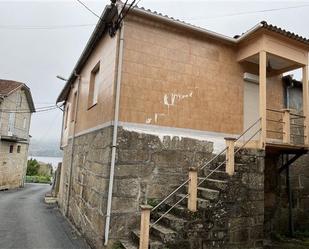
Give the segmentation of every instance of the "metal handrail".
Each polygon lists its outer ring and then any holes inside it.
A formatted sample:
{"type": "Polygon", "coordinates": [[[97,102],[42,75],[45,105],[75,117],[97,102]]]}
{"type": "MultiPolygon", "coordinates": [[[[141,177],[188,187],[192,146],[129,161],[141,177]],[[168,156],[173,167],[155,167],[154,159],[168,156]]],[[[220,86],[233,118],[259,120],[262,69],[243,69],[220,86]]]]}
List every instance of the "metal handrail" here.
{"type": "Polygon", "coordinates": [[[279,113],[284,113],[284,111],[275,109],[267,108],[265,109],[268,111],[279,113]]]}
{"type": "MultiPolygon", "coordinates": [[[[153,211],[155,210],[164,203],[183,187],[189,182],[190,182],[190,179],[188,179],[184,182],[173,191],[165,198],[150,211],[153,211]]],[[[173,205],[155,221],[150,225],[150,229],[151,228],[156,224],[164,217],[177,205],[182,201],[190,195],[188,194],[187,194],[179,200],[173,205]]],[[[204,165],[202,167],[198,168],[198,171],[200,171],[204,169],[204,168],[215,160],[221,155],[229,148],[225,147],[222,151],[210,160],[204,165]]],[[[228,161],[226,160],[222,162],[215,168],[216,169],[211,170],[209,174],[198,183],[198,187],[199,186],[207,179],[218,169],[224,164],[228,161]]],[[[241,134],[236,138],[235,142],[238,141],[242,137],[258,123],[260,122],[261,118],[258,119],[258,120],[251,125],[241,134]]],[[[260,127],[246,142],[237,149],[235,153],[239,152],[242,148],[258,134],[262,129],[260,127]]]]}
{"type": "Polygon", "coordinates": [[[165,198],[158,204],[154,207],[153,207],[151,211],[154,211],[155,210],[164,203],[165,203],[165,201],[169,199],[171,197],[180,189],[187,184],[190,180],[191,179],[188,179],[184,182],[173,191],[165,198]]]}
{"type": "Polygon", "coordinates": [[[266,119],[266,121],[278,123],[283,124],[286,123],[282,121],[282,119],[277,120],[273,119],[266,119]]]}
{"type": "Polygon", "coordinates": [[[235,151],[235,154],[239,152],[242,148],[250,142],[262,129],[263,128],[259,128],[245,143],[235,151]]]}
{"type": "Polygon", "coordinates": [[[236,142],[240,140],[240,138],[244,136],[250,129],[251,131],[251,127],[252,129],[257,123],[261,121],[261,118],[260,118],[256,121],[250,126],[241,134],[240,134],[236,140],[236,142]]]}
{"type": "Polygon", "coordinates": [[[289,114],[300,118],[306,118],[306,116],[294,113],[291,113],[289,114]]]}
{"type": "Polygon", "coordinates": [[[182,201],[190,195],[188,194],[187,194],[179,200],[170,208],[163,214],[154,222],[150,225],[150,229],[151,228],[156,224],[164,217],[165,217],[165,215],[169,213],[172,209],[182,201]]]}

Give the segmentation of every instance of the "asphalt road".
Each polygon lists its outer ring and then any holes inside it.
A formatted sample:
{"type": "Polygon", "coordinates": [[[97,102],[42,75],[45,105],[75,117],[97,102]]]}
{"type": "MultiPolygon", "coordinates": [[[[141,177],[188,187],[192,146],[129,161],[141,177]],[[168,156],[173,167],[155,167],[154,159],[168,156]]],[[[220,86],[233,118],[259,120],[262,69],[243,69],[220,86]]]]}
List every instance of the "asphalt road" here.
{"type": "Polygon", "coordinates": [[[70,225],[63,217],[55,205],[45,204],[43,200],[45,193],[50,190],[50,186],[45,184],[26,184],[25,188],[16,190],[2,191],[0,193],[0,248],[3,249],[64,249],[89,249],[89,248],[83,239],[72,229],[70,225]]]}

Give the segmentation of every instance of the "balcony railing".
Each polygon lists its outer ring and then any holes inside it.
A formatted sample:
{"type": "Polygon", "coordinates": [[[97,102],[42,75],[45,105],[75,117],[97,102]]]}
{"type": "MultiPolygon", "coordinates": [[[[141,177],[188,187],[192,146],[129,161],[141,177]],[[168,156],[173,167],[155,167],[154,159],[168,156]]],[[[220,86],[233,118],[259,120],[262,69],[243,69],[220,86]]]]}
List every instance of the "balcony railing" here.
{"type": "Polygon", "coordinates": [[[294,111],[289,109],[285,109],[279,110],[267,108],[267,119],[266,117],[267,124],[267,138],[271,142],[287,144],[292,145],[305,145],[305,137],[306,139],[305,130],[305,116],[294,111]]]}

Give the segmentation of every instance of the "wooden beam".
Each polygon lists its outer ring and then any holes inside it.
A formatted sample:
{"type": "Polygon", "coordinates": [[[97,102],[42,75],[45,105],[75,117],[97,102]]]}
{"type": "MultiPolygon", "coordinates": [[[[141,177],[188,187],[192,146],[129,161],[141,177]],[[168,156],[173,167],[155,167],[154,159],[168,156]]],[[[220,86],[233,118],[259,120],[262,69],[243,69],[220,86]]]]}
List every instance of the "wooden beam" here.
{"type": "Polygon", "coordinates": [[[152,206],[146,205],[142,205],[141,208],[141,217],[140,234],[139,249],[148,249],[149,247],[149,238],[150,220],[150,212],[152,208],[152,206]]]}
{"type": "Polygon", "coordinates": [[[279,174],[290,165],[298,159],[298,158],[306,153],[305,151],[302,151],[298,152],[298,153],[294,155],[294,157],[290,159],[281,166],[278,171],[279,173],[279,174]]]}
{"type": "Polygon", "coordinates": [[[191,167],[189,170],[189,177],[188,194],[189,194],[188,199],[188,209],[192,212],[196,212],[197,210],[197,179],[198,181],[197,174],[197,168],[191,167]]]}
{"type": "Polygon", "coordinates": [[[290,111],[289,109],[285,109],[283,113],[283,123],[284,121],[283,128],[283,142],[289,144],[290,144],[291,140],[291,134],[290,130],[291,132],[290,115],[290,111]]]}
{"type": "Polygon", "coordinates": [[[235,170],[235,151],[234,153],[236,139],[234,138],[225,138],[227,150],[226,153],[226,173],[230,175],[230,176],[234,174],[235,170]]]}
{"type": "Polygon", "coordinates": [[[266,124],[266,82],[267,78],[266,73],[267,59],[267,55],[265,51],[261,51],[259,54],[259,110],[261,121],[261,127],[260,144],[259,148],[263,149],[265,148],[266,140],[267,129],[266,124]]]}
{"type": "Polygon", "coordinates": [[[304,144],[307,146],[309,146],[309,88],[308,69],[308,65],[307,65],[302,68],[303,79],[303,115],[305,116],[304,123],[305,127],[304,132],[304,144]]]}

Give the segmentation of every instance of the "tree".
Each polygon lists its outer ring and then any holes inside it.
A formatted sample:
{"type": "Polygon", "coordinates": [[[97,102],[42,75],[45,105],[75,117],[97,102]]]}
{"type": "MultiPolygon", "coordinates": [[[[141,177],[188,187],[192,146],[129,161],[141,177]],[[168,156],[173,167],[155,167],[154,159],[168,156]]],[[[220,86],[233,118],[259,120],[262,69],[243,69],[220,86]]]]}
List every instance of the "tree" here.
{"type": "Polygon", "coordinates": [[[38,175],[38,171],[40,166],[37,160],[35,159],[30,158],[32,159],[28,160],[27,165],[27,172],[26,174],[30,176],[38,175]]]}

